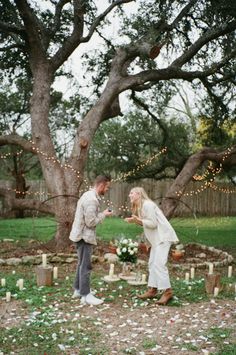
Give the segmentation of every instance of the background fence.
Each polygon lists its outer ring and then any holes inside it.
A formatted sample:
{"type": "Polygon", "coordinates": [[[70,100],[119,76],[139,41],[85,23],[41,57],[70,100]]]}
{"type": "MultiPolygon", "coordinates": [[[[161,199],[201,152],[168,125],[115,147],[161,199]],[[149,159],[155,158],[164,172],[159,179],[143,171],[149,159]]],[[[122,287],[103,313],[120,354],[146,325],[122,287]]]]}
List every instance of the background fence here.
{"type": "MultiPolygon", "coordinates": [[[[227,189],[230,191],[233,190],[232,185],[228,185],[221,183],[217,183],[218,190],[216,191],[210,188],[207,189],[191,196],[183,196],[175,213],[175,216],[190,216],[194,214],[205,216],[236,216],[236,193],[226,193],[227,189]]],[[[129,199],[128,197],[130,189],[135,186],[140,186],[144,187],[150,197],[160,205],[163,198],[172,182],[170,181],[157,181],[150,179],[144,179],[133,183],[121,182],[113,183],[111,189],[105,199],[112,201],[114,208],[114,210],[117,215],[122,214],[121,210],[123,206],[129,206],[129,199]]],[[[47,193],[46,183],[42,180],[35,180],[26,182],[30,186],[29,193],[26,198],[37,198],[43,202],[50,197],[47,193]]],[[[188,186],[186,192],[200,190],[203,183],[199,182],[191,182],[188,186]]],[[[6,181],[0,181],[0,187],[7,187],[11,189],[12,187],[11,183],[6,181]]],[[[3,199],[1,197],[0,204],[0,215],[6,214],[4,207],[3,199]]],[[[104,201],[104,205],[106,205],[107,201],[104,201]]]]}

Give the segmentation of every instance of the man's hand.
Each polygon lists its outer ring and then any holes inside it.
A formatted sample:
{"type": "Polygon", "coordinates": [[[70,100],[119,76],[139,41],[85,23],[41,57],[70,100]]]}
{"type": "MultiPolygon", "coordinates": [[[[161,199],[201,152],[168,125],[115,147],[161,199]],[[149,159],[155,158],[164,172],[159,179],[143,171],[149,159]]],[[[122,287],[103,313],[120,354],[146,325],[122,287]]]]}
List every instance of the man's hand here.
{"type": "Polygon", "coordinates": [[[113,211],[109,208],[107,208],[107,209],[103,211],[104,215],[107,217],[108,216],[112,216],[113,215],[113,211]]]}

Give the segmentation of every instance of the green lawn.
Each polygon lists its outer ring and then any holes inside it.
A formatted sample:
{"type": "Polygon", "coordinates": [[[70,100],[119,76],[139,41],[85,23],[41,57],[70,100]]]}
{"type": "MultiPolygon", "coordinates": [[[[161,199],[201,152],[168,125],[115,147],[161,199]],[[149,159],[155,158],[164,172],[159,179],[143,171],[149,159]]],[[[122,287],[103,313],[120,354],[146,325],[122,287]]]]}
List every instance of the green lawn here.
{"type": "MultiPolygon", "coordinates": [[[[171,223],[175,229],[180,240],[183,243],[197,242],[217,247],[223,247],[227,249],[236,249],[236,217],[221,217],[205,218],[175,218],[171,220],[171,223]]],[[[56,224],[54,219],[49,217],[42,218],[8,219],[0,220],[0,239],[8,238],[24,240],[33,239],[44,241],[50,240],[53,236],[56,230],[56,224]]],[[[112,218],[106,218],[103,224],[99,225],[97,229],[98,238],[106,241],[113,240],[123,234],[130,238],[136,238],[137,236],[142,234],[142,228],[135,225],[126,223],[123,219],[114,217],[112,218]]]]}

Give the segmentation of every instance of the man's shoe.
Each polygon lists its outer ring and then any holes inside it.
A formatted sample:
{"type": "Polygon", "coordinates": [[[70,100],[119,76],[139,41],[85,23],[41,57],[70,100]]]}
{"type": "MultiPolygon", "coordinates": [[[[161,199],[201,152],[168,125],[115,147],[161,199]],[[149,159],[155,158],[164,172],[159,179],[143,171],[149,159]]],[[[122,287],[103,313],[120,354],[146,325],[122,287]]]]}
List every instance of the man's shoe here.
{"type": "Polygon", "coordinates": [[[145,299],[152,298],[156,297],[157,293],[157,288],[151,287],[145,292],[146,293],[136,296],[140,299],[145,299]]]}
{"type": "Polygon", "coordinates": [[[156,303],[156,304],[161,305],[166,305],[169,301],[170,300],[173,298],[173,292],[171,288],[168,289],[163,293],[161,297],[156,303]]]}
{"type": "Polygon", "coordinates": [[[80,292],[79,290],[75,290],[72,296],[72,298],[80,298],[81,297],[80,292]]]}
{"type": "Polygon", "coordinates": [[[81,297],[81,302],[82,304],[95,305],[99,305],[103,303],[103,300],[100,299],[94,296],[93,294],[89,293],[88,295],[81,297]]]}

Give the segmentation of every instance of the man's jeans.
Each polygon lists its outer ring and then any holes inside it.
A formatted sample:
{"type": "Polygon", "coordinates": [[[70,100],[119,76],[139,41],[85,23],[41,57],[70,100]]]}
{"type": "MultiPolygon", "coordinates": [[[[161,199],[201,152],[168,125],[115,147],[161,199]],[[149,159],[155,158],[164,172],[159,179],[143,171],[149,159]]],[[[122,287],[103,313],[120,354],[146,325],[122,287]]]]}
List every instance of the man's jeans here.
{"type": "Polygon", "coordinates": [[[91,259],[93,248],[92,244],[86,243],[83,239],[78,242],[74,243],[76,244],[78,258],[78,262],[75,280],[74,284],[74,288],[79,291],[81,296],[85,296],[89,294],[90,292],[90,275],[92,267],[91,259]]]}

